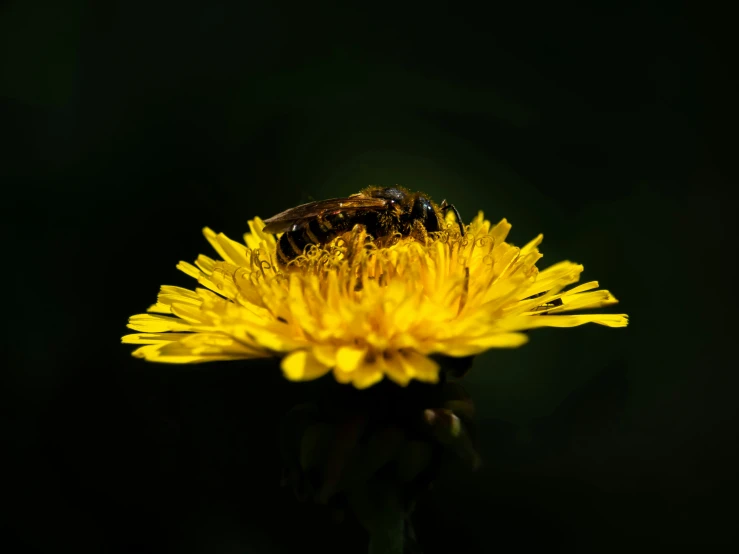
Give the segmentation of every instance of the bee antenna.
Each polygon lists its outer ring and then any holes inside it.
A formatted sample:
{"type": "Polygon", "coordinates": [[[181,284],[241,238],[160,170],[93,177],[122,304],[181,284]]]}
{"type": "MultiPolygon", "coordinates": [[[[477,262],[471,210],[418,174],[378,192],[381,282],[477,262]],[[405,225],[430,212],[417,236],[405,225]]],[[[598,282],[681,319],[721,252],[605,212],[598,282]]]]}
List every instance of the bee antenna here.
{"type": "Polygon", "coordinates": [[[445,214],[451,209],[455,215],[456,220],[460,229],[461,235],[464,236],[465,232],[464,225],[458,210],[453,204],[449,204],[444,198],[440,205],[440,210],[445,214]]]}

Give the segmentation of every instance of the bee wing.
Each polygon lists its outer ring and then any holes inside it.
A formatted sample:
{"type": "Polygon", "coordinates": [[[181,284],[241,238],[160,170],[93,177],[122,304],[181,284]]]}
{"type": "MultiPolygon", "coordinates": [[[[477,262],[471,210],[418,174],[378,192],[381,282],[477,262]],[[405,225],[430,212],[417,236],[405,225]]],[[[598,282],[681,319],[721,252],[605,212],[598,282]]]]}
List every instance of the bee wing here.
{"type": "Polygon", "coordinates": [[[348,197],[331,199],[308,203],[281,212],[265,220],[264,232],[271,233],[285,232],[295,225],[300,225],[310,220],[328,213],[350,212],[362,209],[386,207],[389,201],[385,199],[366,196],[358,194],[348,197]]]}

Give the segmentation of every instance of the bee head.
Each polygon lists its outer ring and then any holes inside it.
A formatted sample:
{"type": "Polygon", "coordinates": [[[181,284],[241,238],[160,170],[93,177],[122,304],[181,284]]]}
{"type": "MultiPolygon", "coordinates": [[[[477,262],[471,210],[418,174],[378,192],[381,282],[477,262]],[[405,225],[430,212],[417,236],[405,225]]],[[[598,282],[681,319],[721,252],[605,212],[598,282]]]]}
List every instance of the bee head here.
{"type": "Polygon", "coordinates": [[[425,229],[429,232],[438,232],[440,229],[438,216],[430,199],[426,196],[420,193],[415,196],[410,212],[409,217],[411,221],[418,220],[422,223],[425,229]]]}

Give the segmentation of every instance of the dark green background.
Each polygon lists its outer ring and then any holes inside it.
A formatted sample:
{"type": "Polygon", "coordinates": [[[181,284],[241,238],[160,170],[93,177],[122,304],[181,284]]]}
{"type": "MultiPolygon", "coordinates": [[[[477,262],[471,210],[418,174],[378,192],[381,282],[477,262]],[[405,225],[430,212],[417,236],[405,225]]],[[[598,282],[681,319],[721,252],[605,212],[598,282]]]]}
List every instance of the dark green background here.
{"type": "Polygon", "coordinates": [[[11,526],[25,546],[13,552],[182,553],[292,552],[313,543],[334,552],[362,552],[363,534],[352,525],[334,526],[278,488],[280,473],[273,428],[276,419],[305,389],[286,383],[269,363],[233,363],[185,367],[150,365],[132,358],[119,342],[127,317],[148,307],[161,284],[194,285],[173,266],[210,250],[199,229],[206,225],[237,238],[253,215],[267,216],[301,202],[352,193],[369,184],[401,184],[454,202],[467,220],[482,208],[490,219],[509,218],[517,245],[543,231],[544,265],[566,258],[585,264],[584,280],[597,279],[617,296],[632,322],[627,329],[588,328],[532,331],[530,344],[516,351],[492,351],[478,358],[467,382],[478,407],[484,467],[479,473],[447,476],[418,517],[418,534],[428,552],[472,553],[529,548],[595,551],[663,545],[718,545],[736,540],[736,371],[723,349],[734,304],[733,245],[729,245],[731,143],[723,134],[734,129],[736,88],[729,70],[729,17],[692,11],[681,3],[627,2],[468,7],[429,2],[419,6],[369,3],[356,7],[240,2],[18,2],[0,7],[0,93],[2,100],[5,277],[5,369],[11,470],[4,475],[19,492],[10,496],[11,526]]]}

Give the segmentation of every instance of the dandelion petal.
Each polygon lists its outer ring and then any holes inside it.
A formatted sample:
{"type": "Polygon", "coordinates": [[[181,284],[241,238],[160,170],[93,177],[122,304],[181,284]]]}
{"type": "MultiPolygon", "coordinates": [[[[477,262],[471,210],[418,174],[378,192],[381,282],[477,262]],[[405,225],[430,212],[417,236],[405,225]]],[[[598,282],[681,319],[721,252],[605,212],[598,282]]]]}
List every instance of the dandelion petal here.
{"type": "Polygon", "coordinates": [[[364,358],[366,353],[365,350],[349,347],[342,347],[338,349],[336,356],[336,365],[339,370],[343,372],[352,372],[357,369],[364,358]]]}
{"type": "Polygon", "coordinates": [[[426,356],[416,352],[412,351],[405,353],[399,357],[401,364],[405,367],[405,371],[417,379],[426,382],[434,383],[438,381],[439,377],[439,366],[437,363],[426,356]]]}
{"type": "Polygon", "coordinates": [[[294,381],[311,380],[320,377],[328,372],[331,369],[320,363],[313,354],[304,350],[299,350],[290,354],[284,358],[281,364],[284,373],[287,378],[294,381]]]}
{"type": "Polygon", "coordinates": [[[528,337],[521,333],[496,333],[490,335],[472,338],[468,338],[452,342],[444,346],[440,351],[449,356],[460,357],[475,355],[491,348],[515,348],[524,344],[528,341],[528,337]]]}

